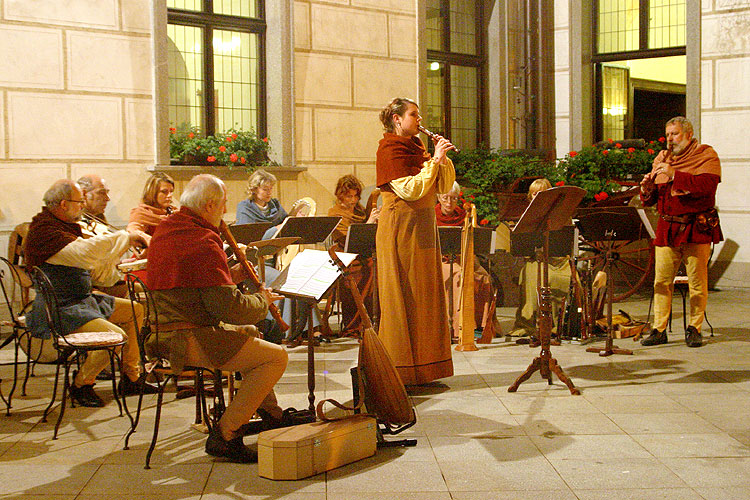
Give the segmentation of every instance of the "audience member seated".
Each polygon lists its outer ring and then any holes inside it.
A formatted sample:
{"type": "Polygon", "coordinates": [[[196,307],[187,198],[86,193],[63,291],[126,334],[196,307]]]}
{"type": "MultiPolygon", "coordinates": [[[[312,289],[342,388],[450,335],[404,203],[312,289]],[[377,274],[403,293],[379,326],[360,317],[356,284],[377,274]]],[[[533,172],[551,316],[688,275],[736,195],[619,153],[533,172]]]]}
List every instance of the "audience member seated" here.
{"type": "MultiPolygon", "coordinates": [[[[488,321],[493,321],[496,333],[501,331],[495,310],[491,310],[492,300],[495,294],[495,289],[489,274],[475,259],[474,272],[474,296],[475,328],[484,328],[488,321]]],[[[438,194],[438,202],[435,208],[437,226],[463,226],[466,216],[466,212],[458,203],[461,190],[459,185],[455,181],[450,191],[444,194],[438,194]]],[[[460,279],[462,271],[459,257],[453,263],[453,273],[451,277],[451,269],[450,256],[443,256],[442,268],[447,301],[450,300],[450,287],[453,286],[453,308],[447,303],[450,318],[452,311],[453,323],[453,335],[455,340],[458,335],[461,318],[458,308],[461,294],[460,285],[460,279]]]]}
{"type": "MultiPolygon", "coordinates": [[[[85,204],[81,188],[73,181],[64,179],[54,183],[44,195],[45,206],[32,220],[25,242],[26,265],[29,270],[37,266],[49,277],[59,301],[64,335],[75,332],[112,330],[126,335],[129,339],[122,352],[122,369],[124,374],[119,383],[119,391],[124,395],[137,394],[139,383],[144,383],[145,393],[151,393],[156,390],[140,378],[139,352],[136,337],[134,312],[128,300],[92,292],[92,281],[106,286],[114,284],[120,276],[115,267],[125,252],[134,244],[148,245],[150,237],[141,231],[120,231],[84,239],[78,222],[85,204]]],[[[74,372],[70,393],[73,400],[81,406],[102,407],[103,402],[93,389],[97,374],[110,363],[108,353],[104,350],[90,353],[78,372],[74,372]]],[[[39,293],[27,321],[32,334],[38,338],[49,338],[50,332],[45,312],[45,306],[39,293]]],[[[135,316],[143,315],[142,309],[136,307],[135,316]]]]}
{"type": "Polygon", "coordinates": [[[274,225],[264,234],[264,239],[272,238],[281,223],[289,216],[295,216],[300,208],[293,208],[288,214],[277,199],[273,197],[273,190],[277,180],[274,175],[259,168],[249,177],[247,192],[248,198],[239,203],[236,210],[236,224],[242,224],[268,222],[274,225]]]}
{"type": "Polygon", "coordinates": [[[150,248],[147,284],[152,290],[159,316],[160,325],[168,324],[176,328],[163,328],[160,332],[160,345],[152,346],[159,355],[166,355],[170,360],[173,371],[179,373],[185,365],[200,366],[242,373],[242,382],[237,393],[206,442],[205,449],[208,454],[238,462],[256,462],[258,454],[244,447],[242,428],[259,408],[280,424],[284,415],[276,401],[273,388],[284,372],[287,364],[287,354],[281,347],[258,338],[258,331],[253,324],[265,318],[270,302],[282,298],[263,286],[257,294],[243,295],[235,285],[247,277],[239,267],[229,269],[218,227],[226,210],[227,195],[224,183],[215,176],[204,174],[195,177],[189,182],[181,196],[181,209],[157,227],[150,248]],[[221,324],[240,325],[236,330],[225,329],[221,324]]]}
{"type": "Polygon", "coordinates": [[[128,230],[141,230],[149,235],[153,235],[156,228],[168,215],[177,209],[172,204],[172,197],[175,187],[174,180],[168,175],[164,173],[156,172],[148,179],[145,185],[142,196],[141,203],[136,207],[131,210],[128,226],[128,230]]]}
{"type": "MultiPolygon", "coordinates": [[[[521,337],[533,336],[532,342],[536,342],[538,302],[537,262],[529,258],[521,272],[519,280],[521,294],[520,301],[517,311],[514,325],[510,335],[521,337]]],[[[549,282],[552,294],[551,299],[553,311],[553,334],[556,334],[561,305],[569,289],[571,271],[568,257],[551,257],[548,264],[549,274],[549,282]]],[[[528,199],[532,200],[539,192],[552,188],[551,183],[545,178],[535,180],[529,187],[528,199]]]]}
{"type": "MultiPolygon", "coordinates": [[[[331,235],[334,250],[343,251],[349,226],[356,223],[376,223],[381,209],[374,207],[368,215],[360,203],[363,184],[353,175],[345,175],[338,180],[335,190],[336,204],[328,210],[328,215],[341,217],[341,220],[331,235]]],[[[372,283],[372,257],[365,259],[357,258],[349,267],[350,275],[356,282],[359,290],[364,294],[363,299],[368,313],[372,316],[372,298],[367,285],[372,283]]],[[[345,335],[349,332],[361,330],[361,321],[357,314],[357,307],[349,288],[344,283],[337,287],[341,305],[343,321],[341,327],[341,334],[345,335]]]]}

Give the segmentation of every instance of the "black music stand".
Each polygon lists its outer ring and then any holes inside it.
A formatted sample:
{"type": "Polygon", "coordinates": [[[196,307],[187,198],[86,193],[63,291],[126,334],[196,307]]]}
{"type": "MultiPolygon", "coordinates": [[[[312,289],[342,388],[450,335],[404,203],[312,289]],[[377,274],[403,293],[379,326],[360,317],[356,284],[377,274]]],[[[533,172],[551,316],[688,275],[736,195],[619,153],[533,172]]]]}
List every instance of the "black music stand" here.
{"type": "MultiPolygon", "coordinates": [[[[315,376],[314,351],[313,310],[318,301],[326,294],[342,274],[341,270],[333,262],[326,251],[306,249],[297,254],[271,285],[273,290],[286,297],[302,300],[310,304],[308,320],[308,390],[309,410],[315,414],[314,400],[315,376]]],[[[357,254],[341,253],[336,253],[340,260],[347,266],[356,258],[357,254]]]]}
{"type": "Polygon", "coordinates": [[[607,315],[607,335],[604,348],[591,347],[586,349],[587,352],[597,352],[601,356],[608,356],[614,354],[633,355],[633,350],[619,348],[613,344],[612,309],[613,303],[614,285],[611,273],[611,262],[619,258],[612,250],[614,241],[621,240],[637,240],[647,237],[649,233],[648,229],[644,224],[643,220],[636,207],[611,207],[581,210],[577,214],[577,225],[583,237],[589,241],[605,242],[604,254],[605,262],[604,269],[607,276],[606,293],[607,315]]]}
{"type": "MultiPolygon", "coordinates": [[[[377,273],[376,242],[377,224],[373,223],[353,223],[348,227],[347,234],[344,246],[344,252],[358,254],[362,260],[372,258],[372,281],[370,287],[369,293],[372,298],[371,308],[372,310],[372,317],[371,321],[375,326],[376,332],[379,321],[379,309],[377,287],[377,273]]],[[[359,316],[359,310],[355,318],[359,316]]],[[[342,327],[340,331],[345,331],[342,327]]]]}
{"type": "Polygon", "coordinates": [[[267,222],[262,222],[258,223],[252,223],[227,226],[237,242],[247,245],[251,242],[255,242],[262,239],[265,232],[274,224],[267,222]]]}
{"type": "Polygon", "coordinates": [[[341,219],[341,216],[310,216],[306,217],[287,217],[274,236],[274,238],[295,237],[299,238],[298,244],[315,244],[324,242],[336,227],[341,219]]]}
{"type": "Polygon", "coordinates": [[[439,226],[438,231],[441,253],[449,257],[449,275],[451,282],[448,288],[448,303],[450,308],[449,321],[449,329],[451,333],[451,340],[457,336],[454,330],[454,295],[453,276],[454,262],[457,257],[461,255],[461,244],[462,226],[439,226]]]}
{"type": "Polygon", "coordinates": [[[559,229],[568,223],[578,205],[585,195],[585,190],[572,186],[561,186],[539,192],[534,198],[514,228],[513,233],[523,233],[534,232],[543,234],[543,250],[541,254],[542,274],[542,286],[540,290],[539,316],[537,321],[541,346],[540,356],[536,357],[522,375],[508,388],[508,392],[516,392],[521,383],[528,379],[535,371],[539,370],[542,377],[552,385],[552,372],[568,387],[571,394],[580,396],[580,391],[576,388],[551,355],[550,347],[552,323],[551,304],[551,290],[549,285],[548,264],[550,232],[559,229]]]}
{"type": "Polygon", "coordinates": [[[299,237],[285,237],[283,238],[274,238],[266,240],[252,241],[246,244],[248,248],[254,248],[255,250],[254,254],[258,261],[258,265],[261,282],[265,283],[265,261],[266,257],[274,255],[291,244],[298,243],[299,237]]]}

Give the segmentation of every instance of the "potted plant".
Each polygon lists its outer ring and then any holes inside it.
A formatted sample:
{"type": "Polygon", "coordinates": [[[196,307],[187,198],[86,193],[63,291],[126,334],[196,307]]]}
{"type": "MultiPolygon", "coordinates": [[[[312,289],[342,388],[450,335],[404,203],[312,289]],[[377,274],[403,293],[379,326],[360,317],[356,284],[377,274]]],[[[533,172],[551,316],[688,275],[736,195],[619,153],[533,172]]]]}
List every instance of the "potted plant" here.
{"type": "Polygon", "coordinates": [[[246,131],[233,129],[211,136],[203,136],[197,127],[182,126],[175,128],[170,128],[170,155],[173,164],[241,167],[250,172],[254,171],[256,167],[277,164],[269,159],[270,146],[268,137],[259,137],[252,129],[246,131]]]}

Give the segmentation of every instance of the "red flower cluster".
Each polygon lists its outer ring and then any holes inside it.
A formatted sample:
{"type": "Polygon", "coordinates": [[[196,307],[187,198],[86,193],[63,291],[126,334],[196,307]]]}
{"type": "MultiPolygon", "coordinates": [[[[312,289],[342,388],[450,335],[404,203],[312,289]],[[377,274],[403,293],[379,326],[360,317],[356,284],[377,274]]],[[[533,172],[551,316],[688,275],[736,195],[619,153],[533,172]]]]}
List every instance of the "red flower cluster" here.
{"type": "Polygon", "coordinates": [[[647,152],[652,155],[656,152],[654,150],[649,148],[648,150],[647,148],[647,152]]]}
{"type": "Polygon", "coordinates": [[[489,223],[488,219],[483,219],[480,221],[480,225],[487,225],[489,223]]]}
{"type": "Polygon", "coordinates": [[[231,153],[229,157],[230,161],[235,162],[237,161],[238,157],[236,153],[231,153]]]}
{"type": "MultiPolygon", "coordinates": [[[[227,137],[225,138],[226,142],[232,142],[233,138],[231,137],[227,137]]],[[[236,134],[235,135],[236,137],[236,134]]]]}
{"type": "Polygon", "coordinates": [[[224,152],[226,151],[226,147],[222,145],[222,146],[219,147],[219,151],[224,152]]]}
{"type": "Polygon", "coordinates": [[[195,138],[195,134],[191,132],[188,135],[188,137],[192,139],[194,136],[195,138]]]}
{"type": "Polygon", "coordinates": [[[570,151],[569,153],[569,157],[573,157],[577,156],[578,153],[575,151],[570,151]]]}
{"type": "Polygon", "coordinates": [[[264,137],[262,140],[267,143],[269,141],[268,137],[264,137]]]}
{"type": "Polygon", "coordinates": [[[475,196],[473,195],[469,195],[468,198],[472,200],[476,199],[475,198],[475,196]]]}
{"type": "Polygon", "coordinates": [[[602,155],[606,155],[605,156],[609,154],[609,150],[602,150],[602,155]]]}
{"type": "Polygon", "coordinates": [[[633,153],[635,152],[635,148],[631,147],[627,149],[628,153],[633,153]]]}
{"type": "Polygon", "coordinates": [[[207,159],[208,162],[212,162],[216,161],[216,157],[212,156],[208,156],[207,159]]]}
{"type": "Polygon", "coordinates": [[[247,163],[246,162],[246,161],[245,157],[241,157],[240,159],[240,163],[243,164],[247,163]]]}
{"type": "Polygon", "coordinates": [[[594,195],[595,200],[597,201],[601,201],[605,200],[609,197],[608,193],[604,192],[600,192],[600,193],[594,195]]]}
{"type": "Polygon", "coordinates": [[[657,140],[662,143],[666,141],[666,138],[665,137],[661,137],[657,140]]]}
{"type": "Polygon", "coordinates": [[[610,138],[609,137],[608,141],[610,144],[614,143],[614,140],[610,138]]]}
{"type": "Polygon", "coordinates": [[[237,139],[238,135],[236,133],[232,133],[231,136],[232,139],[237,139]]]}
{"type": "Polygon", "coordinates": [[[565,182],[563,181],[559,181],[555,183],[555,186],[564,186],[565,184],[565,182]]]}
{"type": "Polygon", "coordinates": [[[172,127],[173,128],[169,128],[169,130],[171,134],[175,134],[176,132],[176,128],[172,127]]]}
{"type": "Polygon", "coordinates": [[[615,147],[619,149],[622,148],[622,144],[618,142],[618,143],[615,144],[615,147]]]}

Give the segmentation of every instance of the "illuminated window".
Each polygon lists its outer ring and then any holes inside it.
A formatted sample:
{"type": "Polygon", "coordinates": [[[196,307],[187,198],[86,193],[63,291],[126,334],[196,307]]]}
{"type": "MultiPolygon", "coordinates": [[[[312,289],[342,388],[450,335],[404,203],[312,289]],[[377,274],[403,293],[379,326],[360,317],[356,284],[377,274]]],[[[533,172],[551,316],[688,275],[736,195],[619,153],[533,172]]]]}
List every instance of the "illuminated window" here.
{"type": "Polygon", "coordinates": [[[426,127],[450,138],[452,142],[465,148],[476,147],[482,139],[482,110],[480,103],[483,57],[482,28],[482,2],[474,0],[427,0],[426,8],[425,41],[427,47],[426,94],[420,110],[426,127]]]}
{"type": "Polygon", "coordinates": [[[263,44],[266,27],[258,0],[167,0],[168,17],[169,127],[196,126],[209,135],[233,128],[245,130],[251,129],[265,135],[265,96],[263,44]]]}
{"type": "Polygon", "coordinates": [[[594,19],[596,36],[595,53],[601,54],[643,51],[685,47],[685,25],[686,0],[598,0],[597,7],[598,11],[594,19]]]}

